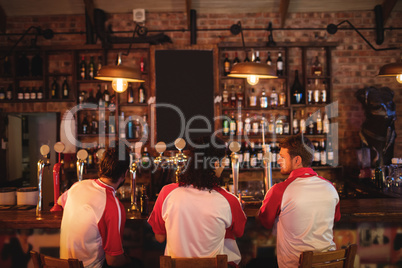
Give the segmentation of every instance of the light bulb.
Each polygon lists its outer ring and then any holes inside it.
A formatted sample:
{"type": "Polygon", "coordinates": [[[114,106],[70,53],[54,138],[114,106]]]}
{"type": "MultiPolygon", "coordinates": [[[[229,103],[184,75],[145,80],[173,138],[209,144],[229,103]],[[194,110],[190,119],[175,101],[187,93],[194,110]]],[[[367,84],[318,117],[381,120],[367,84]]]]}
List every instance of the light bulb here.
{"type": "Polygon", "coordinates": [[[128,85],[127,80],[125,79],[119,78],[115,78],[117,79],[113,79],[112,83],[112,87],[116,92],[121,93],[125,91],[127,89],[128,85]]]}
{"type": "Polygon", "coordinates": [[[402,84],[402,74],[400,74],[396,76],[396,78],[397,82],[402,84]]]}
{"type": "Polygon", "coordinates": [[[253,75],[249,75],[248,77],[247,75],[247,82],[251,85],[256,85],[259,81],[259,80],[258,76],[253,75]]]}

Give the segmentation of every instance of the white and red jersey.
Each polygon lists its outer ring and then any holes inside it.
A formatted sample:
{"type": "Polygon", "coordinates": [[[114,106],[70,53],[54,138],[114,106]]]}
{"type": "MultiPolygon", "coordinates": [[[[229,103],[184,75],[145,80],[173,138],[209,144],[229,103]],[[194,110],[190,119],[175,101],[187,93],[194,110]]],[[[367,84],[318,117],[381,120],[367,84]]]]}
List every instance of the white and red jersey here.
{"type": "Polygon", "coordinates": [[[245,224],[247,219],[245,214],[237,197],[220,187],[216,187],[212,190],[201,190],[197,189],[192,186],[180,186],[176,183],[172,183],[162,188],[148,221],[152,228],[155,234],[166,235],[167,242],[165,250],[165,254],[173,257],[213,257],[219,254],[224,254],[228,255],[228,262],[240,263],[241,255],[236,243],[235,238],[243,235],[245,224]]]}
{"type": "Polygon", "coordinates": [[[283,182],[274,185],[267,193],[259,212],[259,219],[263,226],[271,230],[276,223],[277,239],[277,258],[279,267],[284,268],[298,267],[300,254],[303,251],[309,250],[322,252],[335,249],[335,244],[333,241],[333,228],[334,222],[340,220],[339,196],[333,184],[320,176],[310,168],[301,168],[291,172],[290,177],[283,182]]]}
{"type": "Polygon", "coordinates": [[[126,219],[124,207],[116,197],[114,188],[98,180],[91,179],[75,183],[71,188],[62,195],[61,199],[64,210],[61,224],[60,247],[60,258],[76,258],[82,261],[85,267],[102,267],[105,257],[105,253],[112,256],[123,254],[122,237],[126,219]]]}

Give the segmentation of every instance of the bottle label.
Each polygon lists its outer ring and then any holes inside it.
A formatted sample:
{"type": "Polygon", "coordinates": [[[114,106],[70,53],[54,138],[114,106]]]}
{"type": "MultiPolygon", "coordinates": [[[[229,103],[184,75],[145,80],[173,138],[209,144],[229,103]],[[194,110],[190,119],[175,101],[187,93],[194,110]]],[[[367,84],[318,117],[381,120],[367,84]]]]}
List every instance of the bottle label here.
{"type": "Polygon", "coordinates": [[[4,100],[5,98],[5,94],[4,93],[0,93],[0,100],[4,100]]]}
{"type": "Polygon", "coordinates": [[[242,121],[238,121],[237,124],[237,134],[239,135],[243,135],[243,123],[242,121]]]}
{"type": "Polygon", "coordinates": [[[42,92],[38,92],[37,95],[37,96],[38,99],[42,99],[43,97],[43,96],[42,92]]]}
{"type": "Polygon", "coordinates": [[[7,91],[7,99],[10,100],[12,99],[12,91],[7,91]]]}
{"type": "Polygon", "coordinates": [[[36,93],[35,92],[31,92],[30,95],[30,99],[36,99],[36,93]]]}
{"type": "Polygon", "coordinates": [[[329,162],[330,160],[332,162],[334,159],[334,154],[332,151],[328,152],[327,158],[329,162]]]}
{"type": "Polygon", "coordinates": [[[283,69],[283,61],[278,61],[277,64],[277,70],[282,71],[283,69]]]}
{"type": "Polygon", "coordinates": [[[257,97],[255,96],[250,96],[249,99],[250,103],[248,104],[252,107],[258,106],[257,105],[257,97]]]}
{"type": "Polygon", "coordinates": [[[224,135],[228,135],[230,130],[229,126],[229,122],[228,121],[224,121],[223,124],[223,133],[224,135]]]}
{"type": "Polygon", "coordinates": [[[321,165],[326,165],[327,164],[326,161],[326,153],[327,152],[323,151],[321,153],[321,165]]]}
{"type": "Polygon", "coordinates": [[[314,160],[312,161],[319,162],[320,162],[320,152],[316,151],[314,153],[314,160]]]}
{"type": "Polygon", "coordinates": [[[250,162],[250,166],[252,167],[256,167],[257,165],[257,158],[255,157],[251,157],[250,162]]]}
{"type": "Polygon", "coordinates": [[[256,122],[255,121],[252,125],[252,129],[254,134],[258,134],[259,126],[260,125],[256,122]]]}
{"type": "Polygon", "coordinates": [[[236,123],[234,122],[230,122],[230,131],[235,131],[236,129],[236,123]]]}

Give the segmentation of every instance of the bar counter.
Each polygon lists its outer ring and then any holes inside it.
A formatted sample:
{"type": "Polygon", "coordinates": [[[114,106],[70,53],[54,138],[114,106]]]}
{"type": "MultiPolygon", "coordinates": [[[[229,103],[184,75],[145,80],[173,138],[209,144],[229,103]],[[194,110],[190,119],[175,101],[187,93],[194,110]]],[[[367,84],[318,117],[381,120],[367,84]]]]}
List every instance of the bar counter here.
{"type": "MultiPolygon", "coordinates": [[[[340,223],[376,222],[401,223],[402,221],[402,198],[377,198],[373,199],[347,199],[341,200],[341,213],[342,215],[340,223]]],[[[59,229],[61,224],[62,212],[52,212],[46,211],[42,212],[41,218],[36,217],[36,213],[35,209],[21,211],[17,210],[4,210],[0,211],[0,228],[5,229],[25,229],[29,228],[36,229],[59,229]]],[[[245,211],[248,217],[254,217],[259,209],[259,205],[255,204],[254,205],[246,204],[245,211]]],[[[127,213],[127,221],[146,220],[146,217],[141,216],[139,212],[133,213],[127,213]]]]}

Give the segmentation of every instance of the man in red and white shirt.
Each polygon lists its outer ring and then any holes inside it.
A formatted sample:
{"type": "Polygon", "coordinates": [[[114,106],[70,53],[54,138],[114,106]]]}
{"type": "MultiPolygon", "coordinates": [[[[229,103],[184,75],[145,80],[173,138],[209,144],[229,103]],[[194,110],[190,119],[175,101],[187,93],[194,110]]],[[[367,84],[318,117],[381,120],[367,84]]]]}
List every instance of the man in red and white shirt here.
{"type": "Polygon", "coordinates": [[[276,228],[277,236],[277,260],[280,268],[287,268],[298,267],[301,252],[309,250],[318,252],[322,252],[336,249],[333,239],[333,230],[334,222],[340,220],[339,197],[337,192],[332,183],[321,177],[310,168],[312,161],[314,148],[311,141],[301,135],[297,135],[284,139],[280,144],[281,150],[280,150],[278,162],[281,168],[281,174],[290,174],[288,178],[283,182],[274,185],[267,193],[258,214],[258,218],[264,227],[268,229],[276,228]]]}
{"type": "Polygon", "coordinates": [[[167,184],[161,191],[148,221],[154,231],[156,239],[160,242],[167,240],[165,254],[174,257],[213,257],[219,254],[227,254],[229,264],[236,267],[242,259],[235,238],[243,235],[246,219],[240,203],[236,196],[220,187],[222,180],[219,172],[215,172],[215,165],[225,154],[225,146],[223,142],[218,142],[208,136],[197,140],[185,172],[180,176],[179,183],[167,184]],[[207,146],[202,148],[203,144],[207,146]],[[220,149],[216,148],[221,145],[220,149]]]}
{"type": "Polygon", "coordinates": [[[84,180],[75,184],[59,198],[59,203],[64,208],[61,226],[60,247],[60,257],[65,259],[70,258],[75,258],[83,261],[84,267],[102,267],[104,264],[116,267],[136,267],[131,265],[132,260],[124,252],[122,244],[122,237],[125,224],[126,216],[124,207],[115,195],[115,191],[124,183],[125,175],[129,165],[129,161],[119,161],[118,154],[118,150],[111,148],[105,151],[104,156],[99,167],[99,179],[84,180]]]}

